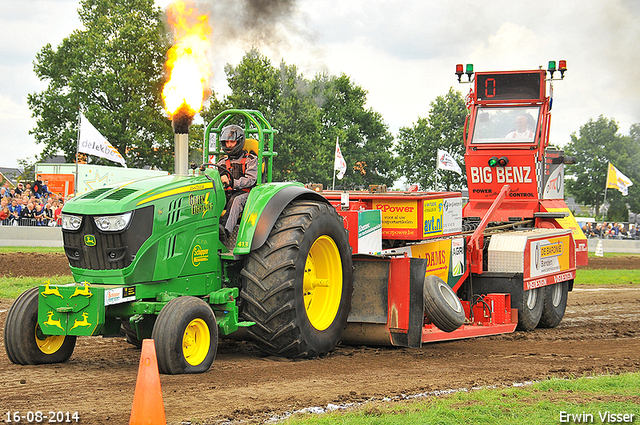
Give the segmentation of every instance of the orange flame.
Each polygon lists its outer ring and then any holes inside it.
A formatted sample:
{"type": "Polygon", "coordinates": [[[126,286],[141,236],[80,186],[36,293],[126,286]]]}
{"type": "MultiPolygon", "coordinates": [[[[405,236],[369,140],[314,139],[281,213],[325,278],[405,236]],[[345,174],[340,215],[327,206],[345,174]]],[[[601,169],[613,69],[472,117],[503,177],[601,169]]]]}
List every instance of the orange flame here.
{"type": "Polygon", "coordinates": [[[182,1],[176,1],[168,7],[168,18],[175,34],[175,43],[168,52],[166,65],[170,79],[164,86],[162,94],[164,100],[165,108],[170,118],[176,115],[179,111],[191,117],[201,110],[206,91],[208,88],[211,71],[206,55],[207,50],[211,44],[209,38],[211,31],[208,21],[208,15],[197,15],[197,11],[193,7],[189,7],[182,1]]]}

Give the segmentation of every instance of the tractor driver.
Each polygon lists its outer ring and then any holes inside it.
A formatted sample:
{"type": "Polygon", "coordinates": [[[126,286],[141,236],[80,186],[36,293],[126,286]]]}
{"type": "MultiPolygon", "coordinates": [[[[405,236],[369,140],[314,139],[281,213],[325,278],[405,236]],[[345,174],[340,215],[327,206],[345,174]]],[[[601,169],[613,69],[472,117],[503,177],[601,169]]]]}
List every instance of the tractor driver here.
{"type": "Polygon", "coordinates": [[[221,172],[221,179],[224,186],[227,200],[226,213],[221,219],[220,226],[220,236],[222,241],[228,240],[243,210],[252,187],[256,186],[257,176],[257,156],[250,152],[244,150],[245,140],[244,130],[239,125],[230,125],[223,128],[220,134],[221,149],[227,154],[218,161],[217,165],[229,171],[233,178],[233,183],[227,175],[221,172]]]}
{"type": "Polygon", "coordinates": [[[516,118],[515,126],[515,130],[507,134],[505,138],[522,139],[533,139],[534,133],[529,127],[528,122],[529,124],[528,115],[521,115],[516,118]]]}

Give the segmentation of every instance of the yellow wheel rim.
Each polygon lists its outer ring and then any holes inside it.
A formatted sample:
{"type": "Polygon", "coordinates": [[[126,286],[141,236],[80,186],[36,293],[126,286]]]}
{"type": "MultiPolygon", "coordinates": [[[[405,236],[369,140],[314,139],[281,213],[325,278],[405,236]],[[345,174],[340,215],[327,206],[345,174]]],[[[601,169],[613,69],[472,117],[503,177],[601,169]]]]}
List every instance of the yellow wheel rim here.
{"type": "Polygon", "coordinates": [[[40,325],[36,325],[35,334],[35,340],[38,347],[44,354],[50,355],[55,353],[61,348],[64,343],[65,339],[64,335],[47,336],[43,334],[39,326],[40,325]]]}
{"type": "Polygon", "coordinates": [[[199,318],[196,318],[189,323],[185,330],[182,341],[183,355],[187,362],[192,366],[196,366],[202,363],[207,357],[211,343],[211,340],[209,328],[205,321],[199,318]]]}
{"type": "Polygon", "coordinates": [[[314,328],[321,331],[327,329],[333,322],[338,312],[342,295],[342,264],[339,251],[333,239],[328,236],[323,235],[314,242],[307,257],[305,268],[303,286],[304,302],[308,319],[314,328]]]}

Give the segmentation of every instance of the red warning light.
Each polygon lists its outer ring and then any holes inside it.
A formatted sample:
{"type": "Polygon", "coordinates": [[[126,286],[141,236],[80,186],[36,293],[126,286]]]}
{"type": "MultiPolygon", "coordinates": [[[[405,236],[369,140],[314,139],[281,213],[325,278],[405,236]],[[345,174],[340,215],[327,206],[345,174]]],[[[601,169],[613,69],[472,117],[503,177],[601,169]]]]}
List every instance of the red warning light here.
{"type": "Polygon", "coordinates": [[[463,68],[463,64],[457,64],[456,67],[456,71],[455,73],[458,77],[458,81],[461,82],[461,77],[464,73],[463,68]]]}
{"type": "Polygon", "coordinates": [[[564,74],[567,69],[566,60],[560,60],[559,62],[558,69],[561,75],[562,80],[564,78],[564,74]]]}

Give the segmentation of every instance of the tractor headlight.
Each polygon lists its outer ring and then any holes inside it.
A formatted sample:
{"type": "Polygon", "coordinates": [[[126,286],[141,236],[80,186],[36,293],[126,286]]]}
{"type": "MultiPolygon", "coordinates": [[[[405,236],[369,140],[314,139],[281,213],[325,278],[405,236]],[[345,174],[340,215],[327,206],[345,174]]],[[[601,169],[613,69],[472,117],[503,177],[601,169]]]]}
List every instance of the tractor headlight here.
{"type": "Polygon", "coordinates": [[[109,232],[120,231],[126,228],[129,223],[132,213],[133,212],[128,212],[124,214],[117,215],[94,217],[95,223],[98,229],[102,231],[109,232]]]}
{"type": "Polygon", "coordinates": [[[82,217],[63,213],[61,215],[62,226],[63,230],[70,230],[74,231],[79,229],[82,223],[82,217]]]}

